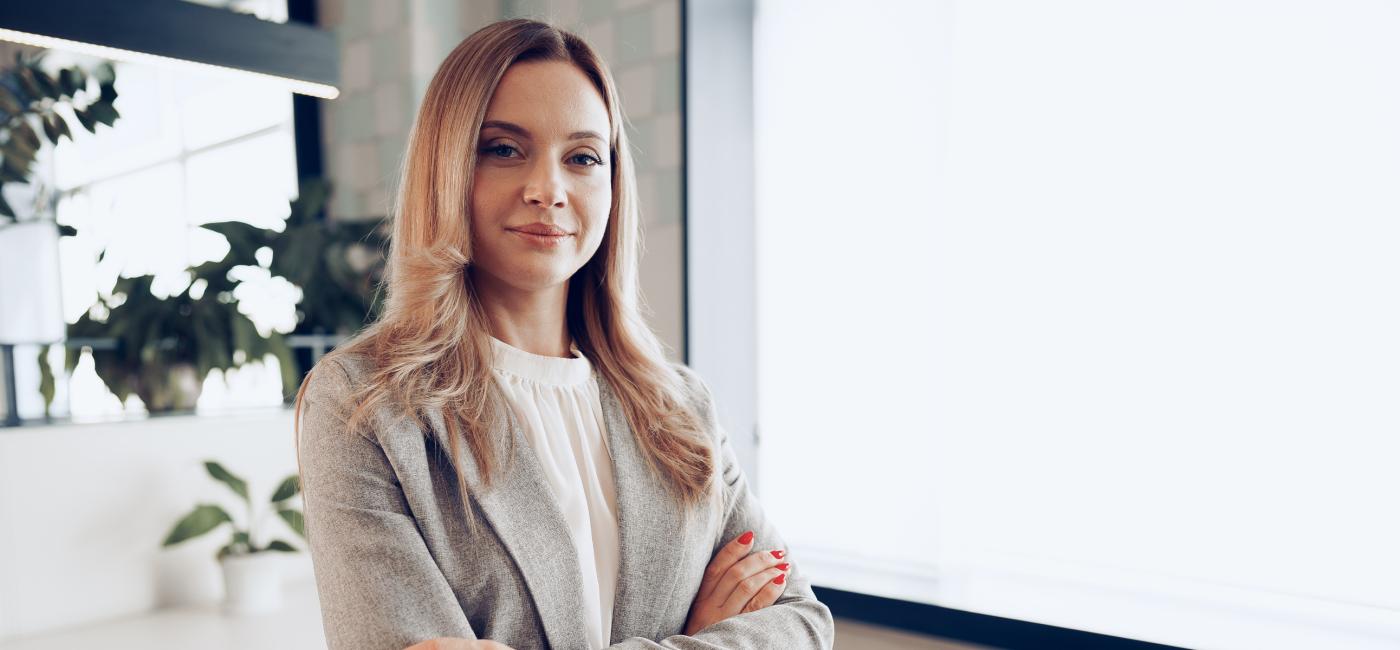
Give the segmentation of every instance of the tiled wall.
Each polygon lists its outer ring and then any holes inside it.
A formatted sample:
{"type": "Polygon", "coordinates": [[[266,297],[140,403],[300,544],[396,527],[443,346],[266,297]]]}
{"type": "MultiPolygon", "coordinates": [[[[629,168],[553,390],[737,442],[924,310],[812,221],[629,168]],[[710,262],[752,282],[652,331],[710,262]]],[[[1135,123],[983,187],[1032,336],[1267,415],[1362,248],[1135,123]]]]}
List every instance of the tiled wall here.
{"type": "Polygon", "coordinates": [[[451,0],[319,0],[319,23],[337,35],[342,57],[342,95],[326,104],[323,122],[328,175],[337,187],[330,210],[334,218],[379,218],[388,213],[408,132],[421,96],[438,64],[460,40],[487,23],[504,18],[529,17],[545,20],[583,36],[608,61],[621,92],[628,133],[637,162],[644,234],[641,286],[651,325],[678,361],[682,351],[682,227],[681,223],[680,0],[508,0],[477,2],[451,0]]]}

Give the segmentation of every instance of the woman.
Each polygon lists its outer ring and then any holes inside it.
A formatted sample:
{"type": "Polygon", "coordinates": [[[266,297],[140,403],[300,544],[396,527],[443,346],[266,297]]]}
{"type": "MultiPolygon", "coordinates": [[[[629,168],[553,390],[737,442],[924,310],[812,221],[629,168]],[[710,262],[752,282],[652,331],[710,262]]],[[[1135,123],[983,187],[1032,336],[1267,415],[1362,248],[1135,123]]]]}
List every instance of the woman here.
{"type": "Polygon", "coordinates": [[[596,53],[578,37],[537,21],[513,20],[493,24],[468,37],[446,58],[430,83],[413,127],[399,191],[386,276],[387,300],[382,318],[319,362],[298,392],[297,441],[308,536],[328,644],[332,649],[830,647],[834,626],[748,490],[703,381],[683,365],[670,363],[637,311],[638,220],[634,175],[614,81],[596,53]]]}

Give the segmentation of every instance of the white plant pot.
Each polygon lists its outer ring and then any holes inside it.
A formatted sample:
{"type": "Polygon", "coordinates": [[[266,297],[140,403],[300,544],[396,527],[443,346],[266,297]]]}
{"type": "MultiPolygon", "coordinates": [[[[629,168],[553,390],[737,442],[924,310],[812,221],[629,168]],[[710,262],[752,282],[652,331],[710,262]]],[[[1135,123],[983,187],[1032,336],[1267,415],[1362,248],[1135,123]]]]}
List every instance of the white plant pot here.
{"type": "Polygon", "coordinates": [[[237,616],[272,612],[282,608],[282,559],[272,552],[262,552],[248,555],[229,555],[221,560],[224,578],[225,592],[224,613],[237,616]]]}

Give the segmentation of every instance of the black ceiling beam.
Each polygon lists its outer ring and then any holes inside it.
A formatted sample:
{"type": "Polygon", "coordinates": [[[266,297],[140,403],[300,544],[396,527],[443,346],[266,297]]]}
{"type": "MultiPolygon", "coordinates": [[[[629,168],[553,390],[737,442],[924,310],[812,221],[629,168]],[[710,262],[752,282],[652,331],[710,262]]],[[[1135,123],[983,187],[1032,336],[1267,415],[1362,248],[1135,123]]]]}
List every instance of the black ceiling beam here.
{"type": "Polygon", "coordinates": [[[339,83],[338,48],[333,34],[302,23],[276,23],[222,9],[176,0],[6,0],[0,3],[0,28],[214,65],[338,87],[339,83]]]}

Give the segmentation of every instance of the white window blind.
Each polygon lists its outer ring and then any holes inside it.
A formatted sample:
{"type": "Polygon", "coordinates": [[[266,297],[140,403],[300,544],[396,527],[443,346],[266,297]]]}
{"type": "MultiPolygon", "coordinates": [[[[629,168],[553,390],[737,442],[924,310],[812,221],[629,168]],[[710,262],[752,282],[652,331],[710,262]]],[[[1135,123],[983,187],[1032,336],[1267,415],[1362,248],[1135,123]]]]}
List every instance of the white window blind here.
{"type": "Polygon", "coordinates": [[[754,24],[760,467],[763,501],[820,585],[1168,644],[1212,648],[1400,648],[1400,251],[1400,4],[1390,2],[1225,0],[1174,2],[1058,1],[817,3],[759,0],[754,24]]]}

